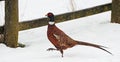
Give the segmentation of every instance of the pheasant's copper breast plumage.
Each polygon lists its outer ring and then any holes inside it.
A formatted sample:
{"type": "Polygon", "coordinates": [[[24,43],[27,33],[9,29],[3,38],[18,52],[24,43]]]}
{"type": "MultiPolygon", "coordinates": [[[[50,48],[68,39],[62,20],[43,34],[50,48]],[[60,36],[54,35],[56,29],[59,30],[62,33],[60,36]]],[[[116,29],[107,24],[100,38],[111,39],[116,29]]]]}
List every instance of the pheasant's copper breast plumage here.
{"type": "Polygon", "coordinates": [[[74,40],[67,36],[65,33],[55,26],[55,24],[53,25],[48,25],[48,32],[47,30],[48,39],[53,43],[56,48],[58,48],[58,51],[61,47],[62,48],[63,50],[74,46],[78,43],[76,42],[74,42],[74,40]],[[60,47],[56,47],[59,45],[60,47]]]}
{"type": "Polygon", "coordinates": [[[61,52],[63,58],[63,50],[67,50],[65,49],[73,47],[76,45],[81,45],[94,47],[105,51],[109,53],[109,54],[113,54],[105,49],[104,50],[104,46],[94,44],[85,42],[79,41],[74,40],[66,34],[55,25],[55,22],[53,13],[48,13],[47,15],[50,19],[48,25],[47,34],[48,38],[52,44],[56,47],[56,49],[54,48],[50,48],[47,50],[56,50],[61,52]]]}

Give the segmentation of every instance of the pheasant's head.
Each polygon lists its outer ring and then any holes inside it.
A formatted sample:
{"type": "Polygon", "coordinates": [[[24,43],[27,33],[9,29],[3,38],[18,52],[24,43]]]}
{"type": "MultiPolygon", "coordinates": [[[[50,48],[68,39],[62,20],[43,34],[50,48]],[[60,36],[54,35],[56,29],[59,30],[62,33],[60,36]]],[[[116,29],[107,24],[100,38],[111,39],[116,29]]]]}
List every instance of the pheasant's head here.
{"type": "Polygon", "coordinates": [[[46,16],[49,18],[50,18],[49,23],[51,25],[53,25],[55,23],[54,20],[54,14],[50,12],[49,13],[48,12],[46,16]]]}

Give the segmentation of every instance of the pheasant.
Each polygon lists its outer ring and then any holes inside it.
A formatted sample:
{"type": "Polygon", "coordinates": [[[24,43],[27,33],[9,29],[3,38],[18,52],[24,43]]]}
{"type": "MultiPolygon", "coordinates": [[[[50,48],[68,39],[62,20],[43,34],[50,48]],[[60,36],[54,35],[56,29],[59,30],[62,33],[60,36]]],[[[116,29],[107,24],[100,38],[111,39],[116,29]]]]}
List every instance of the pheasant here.
{"type": "Polygon", "coordinates": [[[71,38],[56,26],[55,23],[54,14],[50,12],[49,13],[48,12],[46,16],[50,19],[48,23],[47,34],[47,36],[49,40],[56,48],[49,48],[47,49],[48,51],[53,50],[60,51],[60,52],[63,58],[63,52],[64,54],[63,50],[65,50],[69,48],[71,48],[77,45],[81,45],[94,47],[102,50],[110,54],[113,54],[105,49],[103,48],[107,48],[106,47],[99,45],[94,44],[86,42],[80,41],[75,40],[71,38]]]}

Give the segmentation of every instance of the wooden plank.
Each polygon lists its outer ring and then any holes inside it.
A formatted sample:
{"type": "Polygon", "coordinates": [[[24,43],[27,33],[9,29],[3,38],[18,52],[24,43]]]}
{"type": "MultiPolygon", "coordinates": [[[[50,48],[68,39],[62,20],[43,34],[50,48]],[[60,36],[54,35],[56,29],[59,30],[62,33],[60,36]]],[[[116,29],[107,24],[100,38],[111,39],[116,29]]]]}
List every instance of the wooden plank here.
{"type": "Polygon", "coordinates": [[[58,21],[56,22],[61,22],[70,20],[79,18],[92,15],[100,13],[111,10],[111,3],[103,5],[102,5],[91,8],[89,8],[81,10],[74,12],[67,13],[59,15],[58,15],[54,18],[58,21]]]}

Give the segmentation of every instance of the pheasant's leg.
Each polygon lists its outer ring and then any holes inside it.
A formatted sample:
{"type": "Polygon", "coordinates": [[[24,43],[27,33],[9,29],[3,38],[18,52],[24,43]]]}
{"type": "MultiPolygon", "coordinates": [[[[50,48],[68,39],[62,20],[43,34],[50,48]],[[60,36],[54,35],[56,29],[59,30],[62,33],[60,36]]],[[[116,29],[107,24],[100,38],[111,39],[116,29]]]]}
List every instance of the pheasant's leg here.
{"type": "Polygon", "coordinates": [[[63,50],[61,49],[60,51],[62,55],[63,58],[63,50]]]}
{"type": "Polygon", "coordinates": [[[58,49],[52,48],[48,48],[47,51],[56,50],[58,49]]]}

